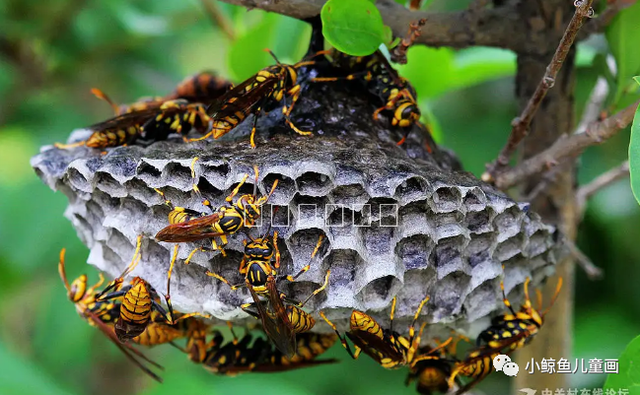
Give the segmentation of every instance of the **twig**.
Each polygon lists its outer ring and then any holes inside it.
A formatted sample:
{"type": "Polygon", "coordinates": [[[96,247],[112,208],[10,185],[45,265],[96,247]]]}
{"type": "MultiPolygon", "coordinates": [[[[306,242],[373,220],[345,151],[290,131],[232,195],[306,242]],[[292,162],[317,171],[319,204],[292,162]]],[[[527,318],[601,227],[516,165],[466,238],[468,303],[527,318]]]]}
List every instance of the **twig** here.
{"type": "Polygon", "coordinates": [[[637,2],[637,0],[609,0],[606,8],[583,29],[581,31],[578,37],[578,40],[583,40],[587,38],[592,34],[602,32],[612,21],[617,14],[622,10],[629,7],[637,2]]]}
{"type": "Polygon", "coordinates": [[[204,8],[214,25],[220,28],[222,31],[230,41],[235,41],[235,32],[229,21],[218,6],[216,2],[218,0],[201,0],[204,8]]]}
{"type": "Polygon", "coordinates": [[[577,247],[573,241],[567,240],[565,242],[571,254],[576,260],[578,264],[585,272],[587,276],[590,280],[597,280],[603,278],[603,273],[602,269],[597,266],[577,247]]]}
{"type": "MultiPolygon", "coordinates": [[[[515,5],[493,8],[479,9],[473,24],[469,25],[468,20],[468,10],[456,12],[436,12],[412,11],[397,3],[393,0],[377,0],[376,5],[382,16],[384,23],[391,28],[395,36],[402,37],[411,22],[424,18],[430,21],[423,27],[421,36],[415,42],[432,46],[446,46],[460,48],[476,45],[498,47],[516,50],[525,49],[533,54],[540,50],[531,44],[527,34],[526,27],[519,18],[515,5]]],[[[220,0],[227,3],[243,6],[249,9],[259,8],[266,11],[278,13],[299,19],[305,19],[318,15],[326,0],[220,0]]]]}
{"type": "Polygon", "coordinates": [[[526,136],[532,120],[549,89],[553,87],[557,75],[568,53],[572,46],[576,36],[583,23],[584,19],[591,16],[593,11],[591,7],[592,0],[575,0],[576,10],[565,31],[553,57],[537,87],[534,93],[527,104],[521,115],[512,121],[512,131],[505,146],[500,153],[496,161],[487,166],[487,171],[482,175],[482,179],[488,182],[495,180],[497,174],[502,171],[509,163],[510,158],[517,147],[526,136]]]}
{"type": "Polygon", "coordinates": [[[606,119],[590,124],[586,132],[560,138],[548,149],[533,157],[523,162],[515,168],[506,171],[499,174],[495,180],[495,184],[498,188],[503,189],[508,188],[521,182],[531,176],[539,173],[549,166],[556,164],[565,158],[576,157],[582,153],[587,147],[601,144],[629,125],[633,119],[636,109],[640,104],[640,100],[606,119]]]}
{"type": "Polygon", "coordinates": [[[572,163],[572,161],[567,160],[561,164],[558,164],[547,171],[540,181],[531,191],[524,199],[524,201],[530,202],[534,200],[544,191],[545,191],[550,184],[556,181],[557,177],[562,171],[566,169],[566,164],[572,163]]]}
{"type": "Polygon", "coordinates": [[[587,200],[596,193],[602,189],[621,179],[629,176],[629,161],[625,161],[620,165],[602,174],[587,184],[579,188],[576,194],[577,207],[580,213],[584,212],[587,200]]]}
{"type": "Polygon", "coordinates": [[[390,56],[391,60],[396,63],[403,64],[407,64],[407,52],[409,48],[421,34],[421,29],[426,23],[426,19],[424,18],[410,24],[407,34],[397,46],[391,51],[390,56]]]}
{"type": "Polygon", "coordinates": [[[579,123],[576,129],[576,133],[584,133],[587,129],[588,125],[598,120],[600,116],[601,109],[609,91],[608,84],[605,77],[599,77],[585,106],[583,114],[579,123]]]}

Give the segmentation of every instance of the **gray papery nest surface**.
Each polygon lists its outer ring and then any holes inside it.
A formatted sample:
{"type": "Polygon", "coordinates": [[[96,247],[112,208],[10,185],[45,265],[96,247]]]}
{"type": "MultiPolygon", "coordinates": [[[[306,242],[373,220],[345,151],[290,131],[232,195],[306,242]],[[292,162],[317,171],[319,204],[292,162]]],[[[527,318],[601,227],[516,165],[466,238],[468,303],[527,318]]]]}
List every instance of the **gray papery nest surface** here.
{"type": "MultiPolygon", "coordinates": [[[[294,283],[279,281],[279,288],[292,298],[302,301],[323,282],[326,271],[331,268],[329,288],[312,299],[305,308],[316,316],[321,309],[344,330],[353,308],[369,312],[386,327],[392,297],[398,296],[395,330],[404,333],[419,303],[427,294],[431,298],[421,315],[428,324],[423,340],[450,335],[451,328],[473,337],[489,325],[490,317],[504,310],[499,283],[505,266],[505,287],[508,293],[517,286],[513,304],[521,300],[522,284],[529,275],[534,286],[550,275],[564,251],[562,238],[554,227],[545,224],[523,203],[519,203],[460,169],[456,158],[442,148],[430,154],[425,147],[426,138],[422,130],[416,126],[403,146],[395,145],[403,133],[371,118],[376,105],[354,86],[342,84],[306,84],[292,116],[299,128],[314,131],[312,136],[299,136],[286,126],[279,107],[258,121],[257,149],[249,147],[248,135],[253,117],[219,140],[184,143],[180,137],[143,146],[137,145],[101,150],[82,147],[66,150],[46,146],[30,162],[38,175],[51,189],[62,191],[70,201],[64,216],[70,219],[83,242],[91,249],[88,262],[111,276],[118,276],[131,259],[137,234],[144,234],[142,261],[132,275],[141,276],[163,293],[173,244],[155,241],[154,235],[167,224],[168,208],[154,188],[162,190],[175,205],[208,212],[192,189],[191,162],[197,156],[196,179],[203,196],[218,206],[246,173],[250,176],[240,193],[253,191],[253,165],[259,166],[259,194],[267,194],[276,178],[280,183],[264,208],[262,226],[246,231],[255,238],[263,234],[272,215],[274,229],[279,231],[282,262],[279,274],[294,274],[310,261],[312,268],[294,283]],[[327,236],[318,256],[311,261],[311,253],[320,235],[327,236]]],[[[242,231],[230,236],[225,258],[218,252],[196,252],[189,266],[181,263],[195,246],[211,246],[207,241],[181,244],[171,290],[174,307],[183,312],[199,311],[237,324],[256,322],[238,307],[251,299],[246,289],[231,291],[227,285],[204,274],[210,268],[236,284],[243,281],[237,270],[247,235],[242,231]]],[[[75,131],[68,141],[86,138],[88,130],[75,131]]],[[[320,320],[313,331],[327,332],[331,329],[320,320]]]]}

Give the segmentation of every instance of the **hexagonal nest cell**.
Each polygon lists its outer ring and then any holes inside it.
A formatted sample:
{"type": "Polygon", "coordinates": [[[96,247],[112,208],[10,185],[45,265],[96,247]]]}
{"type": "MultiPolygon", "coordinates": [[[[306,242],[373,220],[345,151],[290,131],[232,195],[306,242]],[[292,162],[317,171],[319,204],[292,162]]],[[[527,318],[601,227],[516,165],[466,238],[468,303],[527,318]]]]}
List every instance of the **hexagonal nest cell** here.
{"type": "MultiPolygon", "coordinates": [[[[80,147],[66,150],[48,146],[32,159],[32,166],[43,181],[53,189],[62,191],[70,200],[65,214],[91,251],[88,262],[112,276],[117,276],[131,259],[137,235],[144,234],[142,260],[135,272],[163,293],[173,244],[155,241],[154,235],[167,224],[168,207],[154,188],[160,189],[176,205],[207,213],[203,197],[218,207],[246,173],[248,177],[241,191],[250,194],[254,188],[254,164],[259,168],[258,194],[267,194],[276,179],[279,183],[263,210],[258,226],[230,235],[225,257],[218,252],[197,252],[189,265],[177,264],[172,281],[172,299],[177,310],[205,312],[220,320],[255,323],[238,306],[251,299],[246,289],[231,291],[227,285],[204,274],[207,269],[215,270],[235,284],[243,281],[237,270],[245,239],[262,235],[269,222],[278,232],[282,263],[278,274],[290,275],[310,263],[311,269],[299,277],[297,283],[279,285],[293,299],[302,300],[323,282],[327,269],[331,269],[328,288],[310,301],[306,308],[316,316],[321,309],[343,330],[353,308],[369,312],[385,326],[392,297],[398,296],[395,329],[405,328],[425,294],[431,297],[420,318],[430,323],[423,340],[444,335],[455,329],[472,336],[488,324],[490,316],[504,310],[500,288],[503,263],[508,267],[507,292],[531,276],[534,287],[551,273],[564,251],[562,237],[527,207],[461,170],[456,158],[443,148],[426,147],[430,138],[421,127],[413,127],[404,146],[396,145],[405,132],[388,126],[388,119],[373,120],[374,106],[366,94],[338,84],[307,83],[293,114],[293,121],[301,128],[314,131],[312,136],[299,136],[287,127],[280,111],[273,111],[258,120],[257,148],[251,149],[247,136],[253,117],[219,140],[184,143],[179,136],[144,146],[137,145],[101,150],[80,147]],[[311,254],[320,235],[326,240],[319,254],[312,259],[311,254]],[[190,164],[198,156],[193,179],[190,164]],[[193,192],[192,183],[197,184],[202,195],[193,192]]],[[[204,241],[179,245],[179,260],[184,260],[193,248],[211,245],[204,241]]],[[[87,137],[87,130],[77,130],[69,142],[87,137]]],[[[319,319],[314,331],[327,332],[331,329],[319,319]]]]}

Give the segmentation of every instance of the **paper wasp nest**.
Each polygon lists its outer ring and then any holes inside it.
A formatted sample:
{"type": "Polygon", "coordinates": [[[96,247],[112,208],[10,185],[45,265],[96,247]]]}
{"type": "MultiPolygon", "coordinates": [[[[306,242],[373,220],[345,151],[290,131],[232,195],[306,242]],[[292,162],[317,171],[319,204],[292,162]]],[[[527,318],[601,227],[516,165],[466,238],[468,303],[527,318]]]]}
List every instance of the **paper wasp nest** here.
{"type": "MultiPolygon", "coordinates": [[[[550,274],[563,248],[556,229],[542,223],[536,214],[469,174],[458,170],[457,161],[445,151],[427,152],[423,132],[415,127],[404,146],[395,145],[403,134],[371,119],[375,106],[366,95],[342,84],[308,84],[292,115],[298,127],[313,131],[313,137],[298,136],[285,125],[279,107],[258,122],[257,149],[250,149],[248,138],[253,116],[223,139],[186,144],[179,138],[147,145],[112,148],[106,153],[83,147],[67,150],[46,147],[31,162],[38,175],[53,189],[62,191],[70,202],[65,214],[71,220],[83,242],[91,249],[88,262],[112,276],[117,276],[130,260],[137,234],[144,234],[142,261],[133,274],[143,277],[163,293],[173,244],[156,242],[154,235],[167,224],[168,208],[154,188],[161,189],[175,205],[208,212],[192,189],[191,162],[197,155],[196,180],[203,195],[217,207],[246,173],[250,176],[240,193],[252,193],[254,163],[260,169],[259,194],[267,194],[276,178],[280,182],[263,211],[267,215],[261,228],[247,230],[254,238],[263,234],[272,211],[269,203],[279,207],[273,216],[273,229],[279,230],[282,265],[278,274],[294,274],[310,261],[310,255],[320,235],[327,236],[318,258],[311,262],[311,269],[294,283],[279,281],[279,288],[295,300],[303,300],[322,283],[327,269],[331,269],[329,288],[308,302],[307,310],[316,313],[321,309],[343,329],[353,308],[369,312],[386,326],[391,298],[398,295],[395,329],[403,333],[423,296],[431,296],[421,318],[429,323],[424,339],[447,334],[454,328],[472,336],[488,326],[491,314],[504,310],[500,289],[502,265],[506,266],[505,285],[508,292],[530,276],[534,286],[550,274]]],[[[243,323],[258,322],[240,311],[240,304],[251,300],[247,290],[232,291],[223,283],[204,274],[206,269],[214,270],[235,285],[244,281],[237,271],[246,235],[242,231],[230,236],[225,258],[218,252],[195,253],[190,266],[179,260],[171,281],[173,306],[182,312],[201,311],[220,319],[243,323]]],[[[180,244],[179,258],[183,260],[194,247],[211,245],[205,242],[180,244]]],[[[324,332],[330,330],[320,319],[314,330],[324,332]]],[[[83,129],[73,134],[70,141],[86,137],[83,129]]]]}

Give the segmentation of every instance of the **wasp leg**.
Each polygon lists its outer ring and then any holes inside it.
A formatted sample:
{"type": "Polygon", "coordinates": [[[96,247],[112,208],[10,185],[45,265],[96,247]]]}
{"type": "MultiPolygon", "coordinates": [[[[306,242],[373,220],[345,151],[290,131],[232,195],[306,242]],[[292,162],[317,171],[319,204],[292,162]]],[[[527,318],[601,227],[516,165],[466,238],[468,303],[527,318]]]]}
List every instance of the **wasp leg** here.
{"type": "Polygon", "coordinates": [[[86,141],[82,141],[78,142],[69,144],[58,143],[54,143],[54,147],[56,148],[63,149],[68,149],[86,145],[86,141]]]}
{"type": "Polygon", "coordinates": [[[227,198],[225,199],[227,202],[231,202],[236,195],[238,194],[239,190],[243,184],[244,184],[247,179],[249,175],[247,174],[245,174],[240,182],[227,198]]]}
{"type": "Polygon", "coordinates": [[[351,349],[344,336],[340,334],[336,327],[325,315],[323,311],[320,311],[319,315],[323,318],[328,325],[332,328],[337,335],[342,345],[351,357],[355,360],[357,360],[361,352],[361,348],[354,344],[355,352],[351,350],[351,349]]]}
{"type": "Polygon", "coordinates": [[[196,179],[195,166],[197,162],[199,159],[199,157],[194,157],[190,165],[190,169],[192,180],[192,188],[195,193],[200,197],[203,205],[207,207],[213,212],[213,208],[209,200],[202,197],[201,191],[200,190],[197,184],[196,179]]]}
{"type": "Polygon", "coordinates": [[[293,122],[291,121],[290,116],[291,111],[293,108],[300,95],[300,85],[295,85],[292,89],[288,91],[288,94],[292,95],[292,101],[290,106],[287,110],[286,99],[287,95],[283,95],[283,100],[285,103],[283,107],[283,113],[285,117],[285,120],[288,126],[297,133],[301,135],[312,135],[312,131],[304,131],[295,126],[293,122]]]}
{"type": "MultiPolygon", "coordinates": [[[[409,343],[411,344],[413,341],[415,333],[415,325],[423,308],[430,299],[430,297],[426,296],[421,302],[415,314],[409,330],[409,343]]],[[[418,342],[419,344],[419,340],[418,338],[418,342]]]]}
{"type": "MultiPolygon", "coordinates": [[[[305,266],[294,276],[288,275],[286,278],[288,281],[293,282],[301,275],[310,269],[311,263],[310,263],[305,266]]],[[[324,239],[324,235],[320,235],[320,236],[312,254],[311,257],[312,261],[314,259],[321,246],[324,239]]]]}
{"type": "Polygon", "coordinates": [[[246,285],[244,282],[240,284],[235,285],[231,285],[231,283],[225,278],[220,275],[209,270],[207,270],[205,274],[208,276],[213,277],[223,282],[228,285],[231,289],[232,290],[236,290],[246,285]]]}
{"type": "Polygon", "coordinates": [[[323,284],[315,290],[302,302],[296,302],[289,299],[286,300],[289,302],[297,306],[298,307],[304,307],[305,304],[313,297],[323,291],[327,287],[329,282],[330,270],[327,270],[323,284]]]}
{"type": "Polygon", "coordinates": [[[273,244],[275,252],[275,269],[279,269],[280,265],[280,261],[281,257],[277,241],[278,236],[278,232],[274,230],[273,239],[273,244]]]}
{"type": "Polygon", "coordinates": [[[166,301],[172,324],[174,317],[173,309],[171,304],[170,291],[171,277],[175,264],[177,258],[178,248],[178,244],[175,244],[174,247],[174,251],[173,251],[169,269],[167,273],[167,284],[166,286],[167,292],[165,295],[165,301],[166,301]]]}
{"type": "Polygon", "coordinates": [[[250,144],[252,148],[256,148],[255,139],[255,135],[257,128],[257,122],[262,111],[269,98],[269,96],[267,96],[263,99],[262,99],[257,108],[255,114],[254,112],[254,117],[251,131],[250,136],[250,144]]]}

